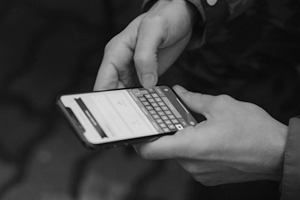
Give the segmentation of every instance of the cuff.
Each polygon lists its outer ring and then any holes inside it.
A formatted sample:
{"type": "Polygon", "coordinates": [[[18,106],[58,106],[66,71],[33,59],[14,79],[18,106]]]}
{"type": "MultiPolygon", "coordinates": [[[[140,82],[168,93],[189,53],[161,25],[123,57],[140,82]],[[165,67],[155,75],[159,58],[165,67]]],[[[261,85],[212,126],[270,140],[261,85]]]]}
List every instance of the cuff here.
{"type": "MultiPolygon", "coordinates": [[[[192,49],[197,48],[201,46],[214,35],[219,30],[220,24],[222,24],[226,21],[227,17],[223,16],[222,15],[229,12],[227,4],[225,0],[220,0],[216,2],[213,6],[209,5],[206,0],[185,0],[195,6],[201,17],[200,20],[195,25],[193,33],[193,39],[192,44],[188,46],[190,47],[187,49],[192,49]]],[[[145,12],[149,10],[158,0],[144,0],[142,7],[142,11],[145,12]]]]}
{"type": "Polygon", "coordinates": [[[299,200],[300,198],[300,116],[290,119],[289,126],[289,130],[286,143],[284,162],[284,167],[282,185],[281,183],[282,189],[282,200],[299,200]]]}

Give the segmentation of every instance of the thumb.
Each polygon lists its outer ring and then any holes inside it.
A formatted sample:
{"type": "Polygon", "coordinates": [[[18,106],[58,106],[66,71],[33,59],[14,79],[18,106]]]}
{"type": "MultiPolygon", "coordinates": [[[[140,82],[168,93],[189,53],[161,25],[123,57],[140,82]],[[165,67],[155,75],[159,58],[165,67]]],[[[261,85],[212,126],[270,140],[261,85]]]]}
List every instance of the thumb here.
{"type": "Polygon", "coordinates": [[[157,82],[158,78],[158,58],[157,54],[159,47],[162,43],[164,36],[165,32],[163,22],[159,18],[151,17],[146,16],[141,23],[138,32],[137,44],[136,45],[134,57],[134,61],[136,68],[138,76],[143,87],[147,88],[151,88],[155,86],[157,82]]]}
{"type": "Polygon", "coordinates": [[[183,130],[179,131],[173,135],[167,135],[158,138],[153,141],[149,141],[147,142],[134,145],[134,147],[137,153],[144,158],[149,159],[161,160],[162,159],[169,159],[181,157],[185,152],[185,147],[189,145],[190,138],[186,136],[191,133],[192,130],[193,132],[194,127],[189,126],[191,127],[187,127],[183,130]]]}
{"type": "Polygon", "coordinates": [[[178,95],[189,108],[193,111],[197,113],[203,114],[207,119],[210,111],[209,106],[214,97],[210,95],[206,95],[204,94],[191,92],[182,87],[182,86],[177,85],[173,87],[173,88],[178,95]]]}

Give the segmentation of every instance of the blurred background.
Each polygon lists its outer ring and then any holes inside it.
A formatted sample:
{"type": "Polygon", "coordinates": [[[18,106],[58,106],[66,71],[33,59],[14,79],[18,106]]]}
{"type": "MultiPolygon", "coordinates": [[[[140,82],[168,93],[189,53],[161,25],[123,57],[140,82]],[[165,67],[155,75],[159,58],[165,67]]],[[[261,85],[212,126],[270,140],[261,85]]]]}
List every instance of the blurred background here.
{"type": "MultiPolygon", "coordinates": [[[[267,182],[244,183],[227,186],[205,187],[195,181],[173,161],[154,161],[144,160],[137,156],[131,147],[123,147],[107,150],[93,151],[87,150],[82,146],[56,108],[55,101],[58,94],[91,91],[102,58],[104,46],[112,37],[123,29],[141,10],[141,0],[14,0],[1,0],[0,5],[0,194],[0,200],[96,200],[180,200],[215,199],[276,199],[279,191],[277,183],[267,182]]],[[[266,76],[266,71],[252,71],[241,78],[235,69],[225,71],[220,68],[212,68],[210,76],[205,76],[205,70],[199,69],[198,73],[204,76],[202,81],[196,83],[196,76],[187,83],[180,79],[185,73],[175,68],[160,80],[171,85],[177,83],[212,94],[228,93],[241,100],[249,100],[261,106],[274,116],[286,123],[291,116],[300,110],[292,106],[299,100],[299,96],[292,102],[288,99],[289,94],[299,95],[299,75],[294,70],[282,74],[280,70],[274,71],[270,76],[266,76]],[[269,87],[268,83],[278,82],[276,87],[269,87]],[[225,78],[219,80],[219,77],[226,72],[225,78]],[[295,86],[294,91],[286,90],[295,86]],[[289,77],[295,77],[293,82],[289,77]]],[[[202,58],[214,60],[211,53],[203,53],[202,58]]],[[[191,62],[200,56],[188,57],[191,62]]],[[[192,69],[192,66],[186,66],[186,70],[192,69]]],[[[212,46],[208,51],[216,49],[212,46]]],[[[240,38],[245,39],[241,33],[240,38]]]]}
{"type": "Polygon", "coordinates": [[[141,12],[141,0],[122,1],[117,0],[1,0],[0,5],[0,131],[0,199],[47,200],[69,200],[73,199],[88,200],[100,199],[109,200],[142,199],[157,200],[170,199],[177,200],[186,199],[190,178],[176,163],[169,161],[149,161],[139,158],[130,147],[113,149],[102,151],[93,151],[87,150],[82,146],[56,108],[55,103],[56,96],[63,93],[83,92],[91,91],[102,58],[104,46],[113,36],[119,32],[135,17],[141,12]]]}

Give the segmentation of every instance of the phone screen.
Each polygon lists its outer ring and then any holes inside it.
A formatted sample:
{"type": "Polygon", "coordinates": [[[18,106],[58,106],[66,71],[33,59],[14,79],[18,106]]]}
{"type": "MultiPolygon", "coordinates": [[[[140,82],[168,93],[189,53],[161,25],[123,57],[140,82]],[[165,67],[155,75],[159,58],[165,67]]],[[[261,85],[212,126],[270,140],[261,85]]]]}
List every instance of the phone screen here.
{"type": "Polygon", "coordinates": [[[137,88],[131,89],[121,89],[108,91],[104,91],[82,94],[66,95],[60,96],[60,102],[66,110],[68,115],[73,115],[69,119],[79,134],[82,134],[87,141],[92,144],[100,144],[110,142],[125,140],[162,134],[170,134],[183,129],[188,126],[194,126],[197,122],[188,110],[169,87],[165,86],[158,86],[152,89],[137,88]]]}

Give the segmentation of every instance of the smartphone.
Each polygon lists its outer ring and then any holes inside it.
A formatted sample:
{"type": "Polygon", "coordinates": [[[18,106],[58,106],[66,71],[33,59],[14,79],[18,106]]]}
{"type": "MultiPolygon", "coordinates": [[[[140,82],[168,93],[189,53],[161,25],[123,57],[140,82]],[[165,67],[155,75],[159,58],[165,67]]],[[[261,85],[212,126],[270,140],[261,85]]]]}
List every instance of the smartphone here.
{"type": "Polygon", "coordinates": [[[188,109],[171,88],[167,86],[157,86],[152,89],[136,88],[129,88],[78,94],[62,95],[58,97],[57,103],[60,109],[80,139],[87,148],[94,149],[100,147],[115,147],[121,145],[129,145],[165,135],[172,134],[187,127],[196,125],[197,121],[188,109]]]}

